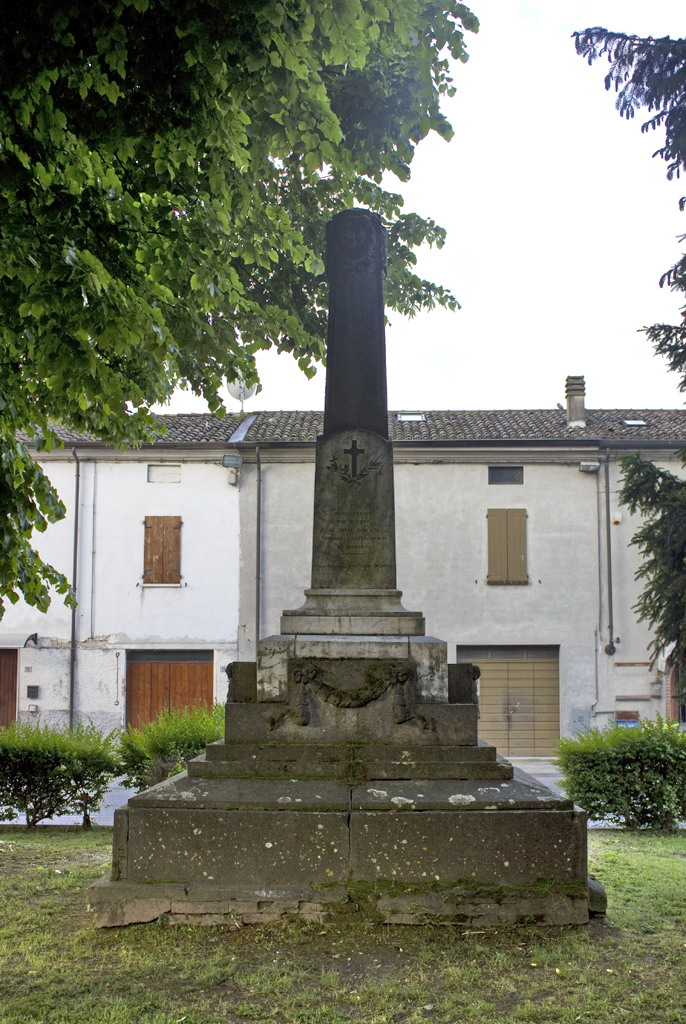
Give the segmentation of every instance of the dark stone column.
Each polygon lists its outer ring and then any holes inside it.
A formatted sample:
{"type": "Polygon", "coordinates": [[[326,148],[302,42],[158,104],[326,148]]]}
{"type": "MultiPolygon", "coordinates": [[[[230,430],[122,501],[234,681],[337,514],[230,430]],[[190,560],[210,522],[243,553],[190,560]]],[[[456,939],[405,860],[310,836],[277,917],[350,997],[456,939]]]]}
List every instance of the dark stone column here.
{"type": "Polygon", "coordinates": [[[385,239],[380,217],[364,209],[351,209],[334,216],[327,226],[327,246],[326,265],[329,284],[329,311],[324,429],[324,437],[349,429],[366,430],[388,438],[383,283],[385,275],[385,239]]]}
{"type": "Polygon", "coordinates": [[[361,208],[338,213],[327,226],[327,269],[330,285],[324,430],[317,443],[314,513],[312,589],[395,589],[396,582],[393,471],[392,445],[388,438],[383,286],[385,267],[385,240],[379,216],[361,208]]]}

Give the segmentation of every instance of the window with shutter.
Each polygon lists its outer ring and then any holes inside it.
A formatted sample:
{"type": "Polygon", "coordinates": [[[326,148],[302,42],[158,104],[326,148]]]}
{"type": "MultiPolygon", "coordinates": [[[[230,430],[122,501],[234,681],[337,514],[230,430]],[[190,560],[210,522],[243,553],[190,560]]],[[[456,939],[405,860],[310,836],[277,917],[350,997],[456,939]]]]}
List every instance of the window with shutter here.
{"type": "Polygon", "coordinates": [[[182,519],[178,516],[146,516],[144,523],[144,562],[143,583],[149,585],[179,585],[181,578],[180,567],[182,519]]]}
{"type": "Polygon", "coordinates": [[[489,509],[487,513],[488,529],[488,565],[487,584],[528,584],[526,537],[526,527],[527,513],[525,509],[489,509]]]}

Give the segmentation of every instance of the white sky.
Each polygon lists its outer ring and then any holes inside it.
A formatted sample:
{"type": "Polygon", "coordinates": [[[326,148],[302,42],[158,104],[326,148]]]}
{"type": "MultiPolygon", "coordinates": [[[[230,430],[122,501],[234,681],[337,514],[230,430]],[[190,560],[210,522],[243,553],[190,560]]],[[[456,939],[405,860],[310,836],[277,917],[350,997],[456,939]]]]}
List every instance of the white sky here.
{"type": "MultiPolygon", "coordinates": [[[[605,62],[590,66],[575,53],[571,32],[595,25],[642,35],[682,37],[686,33],[681,0],[567,0],[473,0],[471,7],[482,22],[478,36],[467,35],[470,61],[455,69],[456,96],[443,106],[457,134],[449,145],[434,136],[419,145],[410,184],[387,183],[406,197],[405,208],[432,217],[449,231],[445,248],[420,255],[420,273],[451,288],[463,307],[458,313],[438,311],[408,320],[392,313],[386,335],[390,409],[551,408],[563,401],[566,375],[585,374],[588,407],[683,407],[676,377],[656,355],[639,328],[654,322],[678,322],[679,297],[658,287],[659,276],[679,257],[678,235],[686,232],[686,214],[679,214],[678,198],[686,192],[686,181],[668,183],[664,161],[650,156],[662,143],[662,134],[639,132],[644,116],[627,123],[614,109],[614,94],[604,91],[605,62]]],[[[290,356],[267,353],[258,362],[264,390],[246,403],[246,409],[323,409],[324,371],[308,382],[290,356]]],[[[205,403],[181,394],[166,411],[203,412],[205,403]]],[[[236,410],[238,403],[228,397],[227,408],[236,410]]]]}

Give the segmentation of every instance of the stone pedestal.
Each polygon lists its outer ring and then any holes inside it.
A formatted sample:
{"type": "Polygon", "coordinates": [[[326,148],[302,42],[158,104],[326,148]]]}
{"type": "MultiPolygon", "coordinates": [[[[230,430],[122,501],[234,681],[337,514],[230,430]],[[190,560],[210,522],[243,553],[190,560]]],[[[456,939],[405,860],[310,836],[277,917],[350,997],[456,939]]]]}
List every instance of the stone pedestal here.
{"type": "Polygon", "coordinates": [[[91,888],[88,901],[98,926],[107,927],[162,918],[168,923],[249,924],[294,915],[322,923],[350,913],[384,923],[411,924],[438,922],[481,928],[534,920],[542,924],[582,924],[588,920],[585,813],[513,767],[477,738],[477,704],[451,704],[430,690],[445,671],[445,646],[433,638],[290,637],[272,637],[261,646],[262,675],[254,665],[234,666],[224,741],[212,744],[180,774],[136,796],[116,812],[112,876],[91,888]],[[417,667],[434,665],[427,685],[417,667]]]}

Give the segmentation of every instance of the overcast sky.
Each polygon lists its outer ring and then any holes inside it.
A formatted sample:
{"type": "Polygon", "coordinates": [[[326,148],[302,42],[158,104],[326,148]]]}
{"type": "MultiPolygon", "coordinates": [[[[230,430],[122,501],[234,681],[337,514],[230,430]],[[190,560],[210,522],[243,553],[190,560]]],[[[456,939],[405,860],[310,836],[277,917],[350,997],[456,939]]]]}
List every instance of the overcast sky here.
{"type": "MultiPolygon", "coordinates": [[[[641,117],[627,123],[614,109],[614,94],[604,91],[605,63],[590,66],[575,53],[571,32],[595,25],[641,35],[682,37],[686,32],[683,0],[568,0],[473,0],[472,8],[482,22],[478,36],[468,35],[470,61],[455,69],[456,96],[443,106],[457,134],[450,144],[431,137],[419,145],[410,184],[388,183],[406,196],[405,208],[434,218],[449,231],[444,250],[421,254],[420,272],[451,288],[463,307],[458,313],[438,311],[409,320],[392,313],[387,333],[389,404],[392,409],[552,408],[563,399],[567,374],[584,374],[589,407],[683,407],[677,379],[653,353],[640,328],[654,322],[677,322],[679,297],[658,287],[659,276],[679,257],[678,235],[686,232],[686,214],[679,213],[678,201],[686,182],[667,182],[664,161],[650,158],[663,136],[640,134],[641,117]]],[[[246,409],[323,408],[324,372],[308,383],[290,357],[267,354],[259,359],[264,391],[246,403],[246,409]]],[[[175,400],[171,411],[204,411],[203,404],[186,397],[175,400]]]]}

